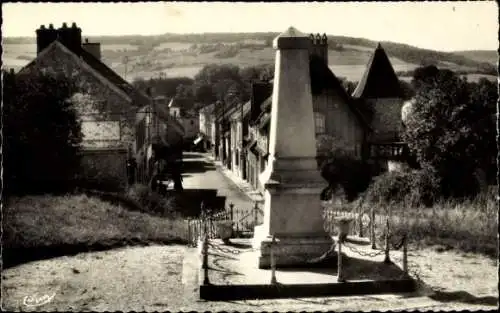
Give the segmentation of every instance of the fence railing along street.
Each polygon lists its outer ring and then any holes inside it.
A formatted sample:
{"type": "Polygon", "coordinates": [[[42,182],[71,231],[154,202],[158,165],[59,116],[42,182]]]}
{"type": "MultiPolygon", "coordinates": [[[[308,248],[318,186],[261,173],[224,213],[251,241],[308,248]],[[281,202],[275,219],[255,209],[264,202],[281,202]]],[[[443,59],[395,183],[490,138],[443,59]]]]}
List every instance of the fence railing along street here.
{"type": "Polygon", "coordinates": [[[253,206],[254,207],[240,208],[235,207],[232,203],[228,206],[219,210],[209,210],[203,207],[203,202],[200,217],[187,219],[188,229],[188,240],[192,245],[196,245],[198,240],[205,235],[205,229],[204,222],[206,225],[207,238],[212,239],[219,238],[218,229],[218,224],[229,221],[232,222],[233,228],[233,236],[238,237],[244,235],[249,235],[253,233],[253,228],[263,222],[263,211],[256,202],[253,206]]]}

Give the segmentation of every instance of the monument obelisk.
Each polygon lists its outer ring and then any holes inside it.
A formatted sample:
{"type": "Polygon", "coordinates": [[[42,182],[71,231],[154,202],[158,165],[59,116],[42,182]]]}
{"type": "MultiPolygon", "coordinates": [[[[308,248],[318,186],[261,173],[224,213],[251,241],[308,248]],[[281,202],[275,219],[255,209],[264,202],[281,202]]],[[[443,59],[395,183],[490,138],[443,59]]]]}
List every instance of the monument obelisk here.
{"type": "Polygon", "coordinates": [[[259,268],[268,268],[270,264],[270,246],[273,234],[277,240],[274,252],[277,267],[305,264],[310,260],[321,255],[332,247],[333,241],[323,227],[322,208],[320,198],[321,191],[326,185],[317,167],[316,156],[315,130],[309,66],[309,48],[311,44],[310,37],[291,27],[274,39],[273,46],[276,50],[275,68],[269,140],[269,154],[267,168],[261,173],[259,180],[265,186],[264,199],[264,224],[255,227],[253,244],[256,249],[260,247],[259,268]]]}

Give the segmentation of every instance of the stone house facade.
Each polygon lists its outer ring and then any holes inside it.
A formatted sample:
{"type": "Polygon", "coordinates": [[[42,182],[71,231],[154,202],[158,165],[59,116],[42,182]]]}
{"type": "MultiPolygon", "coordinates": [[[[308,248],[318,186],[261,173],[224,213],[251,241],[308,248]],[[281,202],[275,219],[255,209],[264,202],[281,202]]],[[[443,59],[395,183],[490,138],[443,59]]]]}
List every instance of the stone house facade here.
{"type": "Polygon", "coordinates": [[[135,158],[137,161],[137,173],[138,181],[144,184],[148,184],[154,174],[155,168],[161,173],[165,174],[171,164],[182,160],[182,153],[185,134],[183,126],[170,114],[170,110],[160,98],[159,101],[154,101],[150,104],[139,109],[136,115],[135,125],[136,133],[136,147],[135,158]]]}
{"type": "Polygon", "coordinates": [[[135,148],[135,132],[134,125],[136,109],[148,103],[148,97],[135,89],[100,60],[100,45],[96,43],[82,42],[81,29],[74,24],[69,28],[65,22],[61,28],[55,29],[52,24],[47,29],[43,24],[37,31],[37,57],[22,69],[19,73],[28,73],[34,71],[63,74],[69,79],[75,82],[79,91],[72,98],[81,121],[83,137],[82,148],[82,167],[79,179],[87,186],[107,185],[106,188],[119,189],[125,188],[127,184],[127,158],[131,156],[135,148]]]}
{"type": "Polygon", "coordinates": [[[244,149],[247,136],[248,138],[249,116],[251,105],[250,101],[248,101],[232,108],[229,118],[230,122],[231,140],[231,156],[232,171],[243,179],[247,179],[247,161],[245,155],[245,149],[244,149]]]}
{"type": "Polygon", "coordinates": [[[199,110],[199,138],[201,138],[203,142],[204,148],[207,151],[212,151],[212,147],[214,143],[214,136],[215,130],[213,129],[214,117],[213,112],[215,105],[211,104],[204,107],[199,110]]]}

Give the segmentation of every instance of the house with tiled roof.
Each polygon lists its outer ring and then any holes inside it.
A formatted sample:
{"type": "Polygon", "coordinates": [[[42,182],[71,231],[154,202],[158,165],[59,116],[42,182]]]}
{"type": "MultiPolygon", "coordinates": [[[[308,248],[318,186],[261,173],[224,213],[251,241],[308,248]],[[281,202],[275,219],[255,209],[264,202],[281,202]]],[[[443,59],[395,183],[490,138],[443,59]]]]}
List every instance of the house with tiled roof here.
{"type": "Polygon", "coordinates": [[[375,159],[379,159],[382,166],[387,167],[387,160],[400,158],[405,156],[403,154],[408,152],[406,146],[402,141],[401,136],[402,127],[401,112],[405,101],[399,80],[383,47],[378,44],[369,60],[364,73],[361,79],[353,92],[352,97],[360,107],[364,107],[366,111],[371,113],[367,116],[372,130],[367,137],[367,142],[370,158],[375,159]]]}
{"type": "Polygon", "coordinates": [[[83,140],[82,145],[82,169],[80,179],[90,186],[96,186],[106,184],[110,188],[123,189],[127,184],[127,159],[133,155],[135,148],[135,131],[134,127],[137,109],[149,104],[150,100],[148,96],[138,91],[106,65],[101,59],[100,43],[82,42],[81,30],[74,22],[70,28],[65,22],[59,29],[55,29],[51,23],[47,28],[43,25],[36,31],[37,39],[37,57],[20,70],[20,74],[34,71],[63,74],[75,83],[79,91],[73,95],[73,101],[82,125],[83,140]]]}

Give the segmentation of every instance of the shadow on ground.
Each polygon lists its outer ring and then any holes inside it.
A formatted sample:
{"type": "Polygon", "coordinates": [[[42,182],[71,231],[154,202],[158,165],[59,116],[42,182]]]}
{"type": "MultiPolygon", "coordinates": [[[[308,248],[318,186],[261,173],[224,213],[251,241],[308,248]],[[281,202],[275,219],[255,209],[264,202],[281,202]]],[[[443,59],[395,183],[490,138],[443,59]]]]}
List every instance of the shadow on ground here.
{"type": "Polygon", "coordinates": [[[65,256],[72,256],[80,253],[105,251],[130,246],[147,246],[153,244],[162,244],[166,245],[175,244],[186,244],[186,240],[178,238],[174,238],[166,240],[147,240],[139,238],[132,238],[128,239],[112,239],[105,241],[94,243],[84,243],[64,244],[43,246],[31,247],[3,247],[2,255],[3,269],[10,268],[22,264],[34,261],[43,260],[65,256]]]}
{"type": "MultiPolygon", "coordinates": [[[[344,256],[342,261],[344,270],[343,275],[346,280],[381,280],[402,279],[406,277],[404,271],[396,265],[391,263],[385,264],[387,263],[373,261],[362,259],[346,257],[344,256]]],[[[309,272],[313,273],[326,274],[334,276],[338,275],[338,256],[333,256],[314,264],[306,264],[300,267],[281,268],[280,271],[303,272],[309,272]]]]}
{"type": "Polygon", "coordinates": [[[176,201],[176,205],[178,205],[180,213],[185,217],[197,217],[200,215],[202,208],[202,202],[204,208],[210,210],[214,211],[218,211],[224,209],[226,204],[226,197],[217,195],[218,189],[184,189],[182,192],[178,193],[167,191],[167,197],[175,196],[176,201]]]}
{"type": "Polygon", "coordinates": [[[207,171],[212,171],[216,169],[216,167],[212,163],[205,161],[184,161],[183,164],[182,172],[187,174],[198,173],[203,173],[207,171]]]}
{"type": "Polygon", "coordinates": [[[227,244],[227,246],[242,249],[249,249],[253,247],[249,244],[243,243],[238,243],[230,241],[227,244]]]}
{"type": "Polygon", "coordinates": [[[183,152],[183,159],[201,159],[205,158],[202,154],[198,153],[188,152],[183,152]]]}
{"type": "Polygon", "coordinates": [[[428,297],[436,301],[445,302],[460,302],[468,304],[483,305],[497,306],[499,301],[498,297],[490,296],[477,297],[465,291],[443,292],[445,291],[436,291],[428,297]]]}

